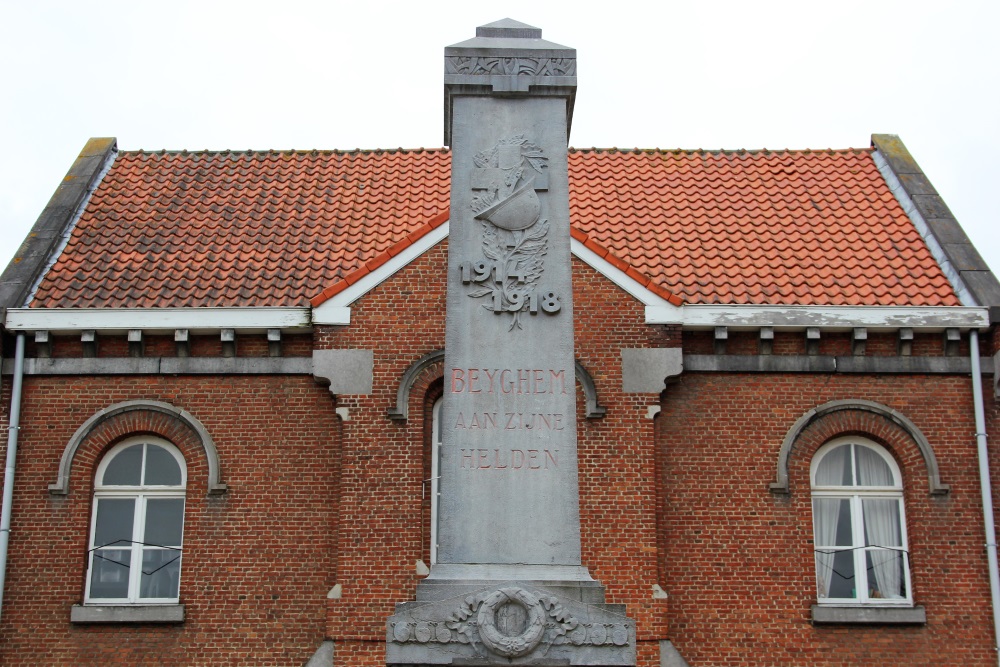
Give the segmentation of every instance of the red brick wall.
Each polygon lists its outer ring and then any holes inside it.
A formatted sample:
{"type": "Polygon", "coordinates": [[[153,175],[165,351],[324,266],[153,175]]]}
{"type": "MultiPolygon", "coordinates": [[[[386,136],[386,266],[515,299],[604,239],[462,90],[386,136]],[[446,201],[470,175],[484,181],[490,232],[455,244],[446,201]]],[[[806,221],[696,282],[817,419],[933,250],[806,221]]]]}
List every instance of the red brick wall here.
{"type": "Polygon", "coordinates": [[[989,597],[983,548],[983,527],[975,453],[971,385],[967,377],[796,375],[703,374],[687,374],[667,390],[659,423],[666,519],[660,537],[660,557],[670,596],[670,637],[691,665],[858,664],[901,665],[940,665],[944,649],[949,664],[994,664],[989,597]],[[926,607],[927,625],[915,627],[812,626],[809,608],[815,601],[809,474],[810,458],[819,446],[839,434],[863,434],[887,446],[902,467],[914,601],[926,607]],[[911,419],[930,441],[938,460],[942,481],[952,487],[947,497],[930,496],[926,467],[915,444],[892,422],[867,412],[829,415],[803,432],[790,456],[790,494],[777,496],[769,491],[782,441],[794,422],[812,407],[840,399],[861,399],[883,403],[911,419]]]}
{"type": "Polygon", "coordinates": [[[338,427],[330,394],[310,377],[141,377],[113,378],[26,377],[7,586],[0,635],[0,665],[302,665],[324,638],[323,610],[334,575],[329,523],[332,517],[338,427]],[[73,467],[70,493],[64,497],[50,495],[47,486],[55,479],[62,450],[80,424],[96,412],[112,404],[135,399],[161,400],[187,410],[204,424],[217,446],[228,493],[218,497],[207,496],[205,455],[194,439],[162,427],[164,420],[135,420],[138,431],[169,436],[184,452],[189,472],[180,596],[188,615],[184,624],[167,626],[73,625],[69,623],[70,605],[82,602],[95,465],[110,440],[100,428],[80,449],[73,467]]]}

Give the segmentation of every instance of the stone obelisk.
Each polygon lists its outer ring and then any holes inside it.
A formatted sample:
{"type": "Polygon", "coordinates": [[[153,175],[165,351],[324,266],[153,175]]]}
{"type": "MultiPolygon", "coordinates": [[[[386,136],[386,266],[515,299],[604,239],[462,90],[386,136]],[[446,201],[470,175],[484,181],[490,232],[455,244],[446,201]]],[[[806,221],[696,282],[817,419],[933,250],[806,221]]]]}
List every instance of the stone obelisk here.
{"type": "Polygon", "coordinates": [[[453,664],[635,665],[635,627],[620,605],[605,605],[603,588],[581,563],[567,149],[576,85],[576,50],[542,40],[541,30],[508,19],[477,28],[476,38],[445,49],[445,140],[452,150],[445,359],[436,561],[418,588],[417,601],[400,605],[387,627],[387,659],[393,665],[453,664]]]}

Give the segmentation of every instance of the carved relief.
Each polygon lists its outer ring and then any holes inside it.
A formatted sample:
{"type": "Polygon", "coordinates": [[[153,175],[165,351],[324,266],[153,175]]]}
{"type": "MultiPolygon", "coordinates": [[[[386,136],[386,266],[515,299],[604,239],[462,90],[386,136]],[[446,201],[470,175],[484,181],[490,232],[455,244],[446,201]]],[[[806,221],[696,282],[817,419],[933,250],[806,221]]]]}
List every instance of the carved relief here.
{"type": "Polygon", "coordinates": [[[486,659],[492,655],[510,659],[532,654],[544,656],[553,645],[625,647],[630,644],[630,627],[627,622],[609,623],[582,623],[563,607],[555,597],[512,586],[470,595],[443,621],[390,621],[390,635],[393,643],[445,644],[454,643],[470,645],[481,658],[486,659]]]}
{"type": "Polygon", "coordinates": [[[553,314],[561,310],[560,297],[551,291],[539,294],[539,283],[544,271],[544,258],[548,249],[548,220],[540,220],[541,203],[536,190],[545,188],[547,159],[540,148],[521,135],[501,140],[489,150],[478,153],[474,158],[473,189],[481,192],[473,196],[471,204],[476,219],[481,221],[483,237],[482,250],[485,260],[461,262],[460,267],[462,284],[475,286],[468,294],[472,298],[490,297],[481,305],[496,314],[512,313],[510,328],[521,328],[520,317],[523,312],[553,314]]]}
{"type": "Polygon", "coordinates": [[[496,57],[477,57],[451,56],[445,58],[446,74],[473,75],[543,76],[576,76],[576,59],[566,58],[496,57]]]}

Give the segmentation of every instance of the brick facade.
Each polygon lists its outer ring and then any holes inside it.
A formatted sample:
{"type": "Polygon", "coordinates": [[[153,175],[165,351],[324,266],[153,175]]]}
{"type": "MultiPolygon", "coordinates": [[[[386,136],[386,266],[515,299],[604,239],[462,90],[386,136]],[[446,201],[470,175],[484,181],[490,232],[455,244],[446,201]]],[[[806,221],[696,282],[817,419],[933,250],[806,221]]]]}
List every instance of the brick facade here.
{"type": "MultiPolygon", "coordinates": [[[[336,665],[359,667],[383,665],[385,621],[399,601],[414,599],[420,562],[429,559],[428,450],[430,407],[440,393],[441,363],[429,365],[412,385],[407,422],[389,420],[401,378],[414,361],[444,346],[444,270],[448,242],[442,242],[353,305],[349,327],[315,327],[313,335],[283,340],[285,356],[306,356],[314,349],[366,349],[375,352],[372,394],[335,396],[308,375],[157,376],[28,376],[25,383],[8,580],[0,633],[0,663],[7,665],[304,665],[325,637],[336,641],[336,665]],[[154,434],[174,442],[186,457],[189,474],[180,598],[187,620],[175,625],[72,624],[69,608],[82,602],[95,467],[112,444],[134,434],[154,434]],[[49,494],[64,449],[79,426],[102,409],[129,400],[161,401],[187,411],[202,423],[217,447],[226,493],[208,495],[206,454],[189,428],[167,416],[137,412],[99,424],[78,448],[67,496],[49,494]]],[[[860,375],[804,373],[684,373],[660,394],[623,394],[621,348],[682,347],[686,354],[713,355],[712,333],[645,324],[643,306],[589,266],[573,260],[577,358],[593,377],[605,417],[588,420],[578,395],[581,525],[584,563],[607,590],[608,602],[625,603],[636,625],[640,667],[660,665],[660,640],[669,639],[691,665],[914,665],[939,663],[945,650],[954,664],[985,665],[995,662],[978,478],[970,379],[961,375],[860,375]],[[914,601],[926,608],[927,623],[914,626],[819,626],[809,619],[816,598],[809,483],[810,456],[826,441],[843,434],[862,434],[886,446],[902,468],[914,601]],[[835,400],[870,400],[886,406],[910,419],[931,442],[948,495],[929,494],[926,463],[911,436],[895,422],[870,412],[847,410],[817,419],[801,432],[789,456],[789,493],[771,492],[781,445],[792,424],[811,408],[835,400]]],[[[775,337],[774,354],[805,354],[803,336],[784,332],[775,337]]],[[[239,336],[238,356],[268,356],[264,336],[239,336]]],[[[757,354],[756,336],[734,332],[727,345],[729,354],[757,354]]],[[[848,334],[823,336],[819,354],[851,354],[848,334]]],[[[873,334],[868,341],[868,356],[896,355],[892,335],[873,334]]],[[[101,338],[98,356],[128,356],[128,344],[123,336],[101,338]]],[[[917,338],[913,355],[942,356],[940,335],[917,338]]],[[[191,356],[219,356],[218,338],[193,337],[191,356]]],[[[81,356],[79,339],[58,338],[52,352],[58,358],[81,356]]],[[[146,356],[177,354],[171,338],[149,338],[146,356]]],[[[996,437],[1000,414],[986,381],[988,429],[996,437]]],[[[3,377],[3,427],[10,402],[10,378],[3,377]]]]}

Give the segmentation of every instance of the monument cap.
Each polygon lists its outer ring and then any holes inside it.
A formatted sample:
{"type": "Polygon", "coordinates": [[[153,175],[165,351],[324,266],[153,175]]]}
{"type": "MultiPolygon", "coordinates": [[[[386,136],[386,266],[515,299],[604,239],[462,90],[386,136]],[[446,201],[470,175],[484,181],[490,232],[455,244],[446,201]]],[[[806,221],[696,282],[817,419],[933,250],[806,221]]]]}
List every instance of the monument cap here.
{"type": "Polygon", "coordinates": [[[576,71],[576,49],[543,40],[542,29],[507,18],[477,28],[476,37],[445,48],[444,144],[450,146],[454,96],[467,95],[521,97],[528,96],[560,97],[566,99],[567,119],[567,140],[571,124],[577,84],[576,71]]]}

